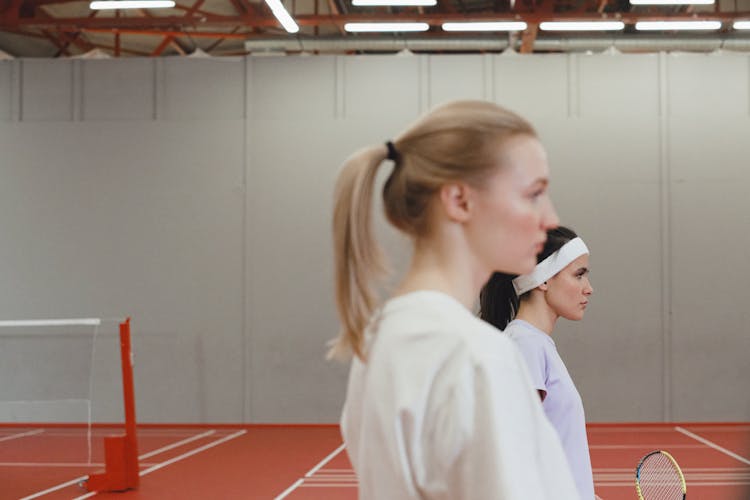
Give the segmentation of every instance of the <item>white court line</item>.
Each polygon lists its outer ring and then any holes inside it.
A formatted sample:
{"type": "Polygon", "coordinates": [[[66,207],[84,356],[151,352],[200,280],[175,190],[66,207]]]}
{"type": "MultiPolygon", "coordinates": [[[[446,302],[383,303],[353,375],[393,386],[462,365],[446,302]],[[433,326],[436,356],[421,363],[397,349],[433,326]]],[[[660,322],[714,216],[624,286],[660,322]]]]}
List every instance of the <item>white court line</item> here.
{"type": "MultiPolygon", "coordinates": [[[[86,429],[78,430],[72,429],[68,430],[49,428],[44,428],[45,436],[78,439],[85,439],[87,435],[86,429]]],[[[151,432],[138,429],[137,436],[152,437],[159,437],[172,438],[187,437],[195,435],[195,432],[199,432],[204,429],[196,429],[190,432],[171,433],[161,432],[151,432]]],[[[124,432],[123,428],[113,428],[108,430],[98,429],[93,429],[90,435],[94,438],[98,438],[105,437],[124,432]]]]}
{"type": "Polygon", "coordinates": [[[65,488],[69,486],[76,485],[87,478],[89,476],[81,476],[65,483],[58,485],[22,498],[19,500],[31,500],[45,495],[52,492],[65,488]]]}
{"type": "Polygon", "coordinates": [[[239,431],[202,446],[149,468],[139,473],[139,476],[143,476],[160,469],[166,466],[179,461],[223,443],[229,441],[247,433],[245,429],[239,431]]]}
{"type": "MultiPolygon", "coordinates": [[[[750,470],[746,467],[681,467],[681,470],[686,473],[703,473],[707,472],[712,473],[746,473],[750,474],[750,470]]],[[[594,468],[593,470],[594,474],[601,473],[614,473],[618,472],[625,473],[632,473],[634,468],[628,467],[626,468],[594,468]]]]}
{"type": "Polygon", "coordinates": [[[687,449],[702,448],[705,446],[701,444],[684,444],[680,445],[670,444],[666,445],[656,444],[642,445],[590,445],[589,448],[592,449],[642,449],[646,448],[661,449],[678,449],[676,448],[687,449]]]}
{"type": "MultiPolygon", "coordinates": [[[[0,467],[104,467],[105,463],[93,463],[57,462],[0,462],[0,467]]],[[[208,436],[215,434],[216,430],[210,430],[190,437],[139,456],[139,461],[162,453],[208,436]]]]}
{"type": "Polygon", "coordinates": [[[80,463],[70,462],[6,462],[0,462],[0,467],[76,467],[104,467],[105,463],[92,463],[84,462],[80,463]]]}
{"type": "Polygon", "coordinates": [[[215,430],[210,430],[205,432],[182,440],[147,453],[139,455],[139,460],[145,459],[191,442],[211,435],[215,433],[215,430]]]}
{"type": "Polygon", "coordinates": [[[330,454],[314,467],[309,471],[305,475],[305,477],[310,477],[330,461],[345,448],[345,444],[343,444],[340,446],[330,454]]]}
{"type": "Polygon", "coordinates": [[[750,460],[747,459],[708,440],[681,427],[677,426],[676,425],[675,430],[704,444],[710,447],[742,462],[746,464],[750,465],[750,460]]]}
{"type": "Polygon", "coordinates": [[[45,429],[37,429],[37,430],[25,432],[24,433],[14,434],[0,438],[0,442],[7,441],[29,436],[37,435],[43,433],[45,429]]]}
{"type": "MultiPolygon", "coordinates": [[[[107,465],[104,463],[91,463],[59,462],[0,462],[0,467],[30,467],[67,468],[74,467],[79,468],[96,467],[101,468],[107,465]]],[[[156,465],[154,462],[140,462],[139,465],[146,466],[156,465]]]]}
{"type": "MultiPolygon", "coordinates": [[[[172,444],[139,456],[139,459],[143,458],[147,458],[195,440],[215,432],[212,430],[172,444]]],[[[74,484],[79,484],[82,480],[86,480],[89,476],[83,476],[73,480],[60,484],[39,492],[35,493],[30,496],[25,497],[19,500],[30,500],[67,487],[74,484]]],[[[96,494],[96,492],[92,492],[89,496],[96,494]]],[[[140,472],[141,477],[145,472],[140,472]]],[[[81,498],[88,498],[88,496],[80,497],[81,498]]]]}
{"type": "Polygon", "coordinates": [[[288,488],[273,500],[282,500],[285,498],[301,485],[304,481],[304,479],[310,477],[327,463],[329,462],[338,454],[345,448],[345,444],[342,444],[321,461],[317,464],[309,471],[305,474],[304,478],[300,478],[288,488]]]}
{"type": "MultiPolygon", "coordinates": [[[[219,445],[230,440],[245,434],[248,430],[241,430],[200,447],[168,460],[160,463],[149,468],[139,472],[139,476],[141,477],[179,461],[206,450],[219,445]]],[[[74,498],[73,500],[83,500],[95,496],[98,492],[92,492],[85,495],[74,498]]]]}
{"type": "Polygon", "coordinates": [[[302,485],[304,479],[300,478],[288,488],[274,499],[275,500],[281,500],[285,498],[293,491],[302,485]]]}

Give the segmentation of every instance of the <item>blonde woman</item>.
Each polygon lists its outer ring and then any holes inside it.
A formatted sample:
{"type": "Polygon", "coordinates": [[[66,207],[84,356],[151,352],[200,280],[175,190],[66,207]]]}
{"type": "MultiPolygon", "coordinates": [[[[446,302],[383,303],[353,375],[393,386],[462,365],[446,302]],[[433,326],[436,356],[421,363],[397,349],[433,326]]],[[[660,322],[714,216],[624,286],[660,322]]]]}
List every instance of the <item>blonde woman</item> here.
{"type": "Polygon", "coordinates": [[[333,223],[336,273],[336,300],[343,329],[331,353],[337,357],[354,354],[341,424],[348,453],[358,478],[360,499],[572,500],[579,499],[560,442],[546,419],[522,359],[512,342],[490,325],[475,317],[471,310],[480,290],[495,270],[518,274],[532,271],[546,238],[546,231],[559,222],[547,194],[548,170],[546,154],[532,127],[524,119],[497,105],[476,101],[458,101],[436,108],[391,142],[362,150],[346,161],[336,184],[333,223]],[[410,237],[414,248],[410,265],[391,297],[379,307],[375,286],[384,266],[371,227],[374,181],[382,164],[392,168],[382,193],[387,220],[410,237]]]}

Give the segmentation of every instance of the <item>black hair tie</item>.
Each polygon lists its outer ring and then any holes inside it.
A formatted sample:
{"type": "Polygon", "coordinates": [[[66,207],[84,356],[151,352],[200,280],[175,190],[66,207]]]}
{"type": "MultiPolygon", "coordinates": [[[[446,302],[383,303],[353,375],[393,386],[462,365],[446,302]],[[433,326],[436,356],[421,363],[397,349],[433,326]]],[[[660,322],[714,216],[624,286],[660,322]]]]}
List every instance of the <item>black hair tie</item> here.
{"type": "Polygon", "coordinates": [[[387,140],[386,145],[388,151],[387,155],[387,159],[392,161],[394,162],[398,162],[400,156],[394,145],[392,141],[388,141],[387,140]]]}

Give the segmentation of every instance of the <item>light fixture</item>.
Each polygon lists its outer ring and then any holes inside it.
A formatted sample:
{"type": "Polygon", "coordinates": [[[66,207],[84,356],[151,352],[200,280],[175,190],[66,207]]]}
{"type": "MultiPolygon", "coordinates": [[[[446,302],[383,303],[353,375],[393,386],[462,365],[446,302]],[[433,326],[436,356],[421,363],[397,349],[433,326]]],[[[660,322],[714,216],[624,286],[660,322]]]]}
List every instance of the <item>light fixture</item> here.
{"type": "Polygon", "coordinates": [[[430,26],[426,23],[409,23],[405,22],[397,23],[346,23],[343,28],[348,32],[416,32],[427,31],[430,26]]]}
{"type": "Polygon", "coordinates": [[[275,17],[288,33],[295,33],[299,32],[299,27],[283,5],[280,0],[265,0],[266,3],[270,8],[275,17]]]}
{"type": "Polygon", "coordinates": [[[630,5],[713,5],[715,2],[715,0],[630,0],[630,5]]]}
{"type": "Polygon", "coordinates": [[[496,22],[447,22],[442,24],[442,30],[452,32],[473,31],[524,31],[527,27],[527,23],[522,21],[498,21],[496,22]]]}
{"type": "Polygon", "coordinates": [[[543,31],[616,31],[624,29],[624,23],[620,21],[582,21],[556,22],[552,21],[550,22],[544,22],[540,23],[539,28],[543,31]]]}
{"type": "Polygon", "coordinates": [[[437,0],[352,0],[352,5],[360,7],[361,6],[434,6],[437,4],[437,0]]]}
{"type": "Polygon", "coordinates": [[[750,29],[750,20],[747,20],[743,21],[735,21],[733,24],[733,29],[740,30],[746,30],[750,29]]]}
{"type": "Polygon", "coordinates": [[[641,21],[636,23],[635,28],[640,31],[683,30],[702,30],[706,31],[711,30],[717,30],[721,28],[721,21],[641,21]]]}
{"type": "Polygon", "coordinates": [[[103,0],[99,1],[92,1],[88,7],[92,10],[110,10],[133,9],[144,9],[167,8],[171,8],[175,6],[175,2],[172,0],[103,0]]]}

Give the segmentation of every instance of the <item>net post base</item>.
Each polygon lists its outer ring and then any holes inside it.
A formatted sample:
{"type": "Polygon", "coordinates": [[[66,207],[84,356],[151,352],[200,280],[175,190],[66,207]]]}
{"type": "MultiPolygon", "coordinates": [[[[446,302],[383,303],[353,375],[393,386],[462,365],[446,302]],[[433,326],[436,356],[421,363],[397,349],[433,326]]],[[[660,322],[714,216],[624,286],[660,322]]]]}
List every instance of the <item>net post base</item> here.
{"type": "Polygon", "coordinates": [[[105,452],[105,471],[102,473],[90,475],[85,484],[87,490],[91,492],[116,491],[123,491],[137,488],[139,483],[138,464],[134,449],[129,444],[127,435],[120,436],[109,436],[104,438],[105,452]]]}

